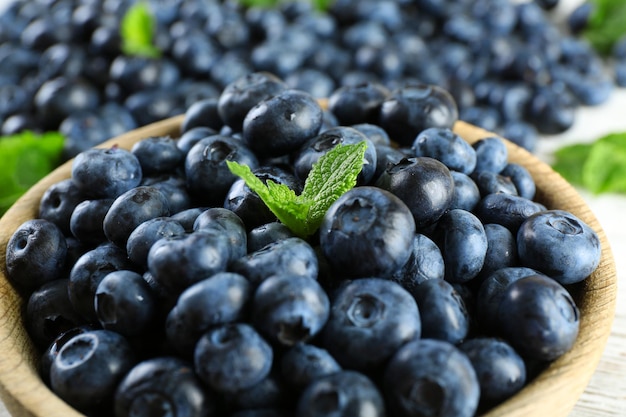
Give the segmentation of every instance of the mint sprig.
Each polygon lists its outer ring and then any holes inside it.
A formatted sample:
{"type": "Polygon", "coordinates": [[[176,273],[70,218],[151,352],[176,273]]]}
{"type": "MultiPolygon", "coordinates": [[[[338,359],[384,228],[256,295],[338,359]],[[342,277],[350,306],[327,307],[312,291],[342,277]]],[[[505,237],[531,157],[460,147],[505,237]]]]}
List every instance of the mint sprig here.
{"type": "Polygon", "coordinates": [[[120,34],[122,42],[122,50],[126,55],[133,56],[141,56],[151,58],[159,58],[162,52],[152,43],[156,28],[156,20],[151,11],[149,5],[142,1],[139,1],[131,6],[126,12],[123,17],[120,24],[120,34]]]}
{"type": "Polygon", "coordinates": [[[227,161],[227,165],[232,173],[242,178],[248,187],[258,195],[277,218],[297,235],[301,237],[311,236],[319,227],[328,208],[342,195],[356,185],[357,178],[362,169],[367,145],[365,141],[357,144],[345,145],[338,145],[324,155],[314,164],[306,179],[302,193],[298,195],[284,184],[278,184],[270,180],[265,183],[255,176],[249,167],[233,161],[227,161]]]}
{"type": "Polygon", "coordinates": [[[552,167],[572,184],[583,187],[595,194],[608,193],[626,193],[626,132],[621,133],[612,133],[587,144],[576,144],[563,147],[555,152],[555,161],[552,167]]]}
{"type": "MultiPolygon", "coordinates": [[[[247,7],[273,8],[277,7],[281,2],[283,3],[287,0],[240,0],[238,1],[247,7]]],[[[326,11],[330,7],[334,0],[310,0],[312,4],[314,9],[320,12],[326,11]]]]}
{"type": "Polygon", "coordinates": [[[593,5],[593,10],[586,27],[583,32],[583,35],[597,51],[607,56],[611,53],[613,46],[622,36],[626,34],[626,3],[622,0],[587,0],[593,5]]]}
{"type": "Polygon", "coordinates": [[[25,131],[18,134],[0,137],[0,155],[2,155],[2,169],[0,169],[0,216],[4,213],[14,202],[34,184],[46,175],[60,163],[64,142],[64,136],[57,132],[50,132],[39,135],[29,131],[25,131]]]}

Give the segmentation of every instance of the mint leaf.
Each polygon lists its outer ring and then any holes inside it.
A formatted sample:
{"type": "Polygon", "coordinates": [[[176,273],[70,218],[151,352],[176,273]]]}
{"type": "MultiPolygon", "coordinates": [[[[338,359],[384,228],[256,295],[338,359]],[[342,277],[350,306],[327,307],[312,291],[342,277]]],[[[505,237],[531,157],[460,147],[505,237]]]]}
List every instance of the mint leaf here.
{"type": "Polygon", "coordinates": [[[233,161],[227,161],[227,165],[232,173],[242,178],[250,189],[257,193],[274,215],[297,235],[301,237],[311,236],[319,227],[328,208],[342,195],[356,185],[358,175],[361,171],[367,146],[366,141],[351,145],[338,145],[323,156],[313,166],[305,182],[304,189],[299,196],[285,185],[276,183],[270,180],[264,183],[252,173],[249,167],[233,161]]]}
{"type": "Polygon", "coordinates": [[[19,134],[0,137],[0,154],[2,158],[3,166],[0,172],[0,215],[4,213],[17,199],[33,185],[51,171],[60,163],[65,138],[60,133],[50,132],[39,135],[29,131],[25,131],[19,134]]]}
{"type": "Polygon", "coordinates": [[[593,6],[593,10],[583,34],[583,35],[598,52],[607,55],[611,53],[614,44],[622,35],[626,34],[626,3],[622,0],[589,0],[593,6]]]}
{"type": "Polygon", "coordinates": [[[589,144],[577,144],[564,147],[555,152],[555,161],[552,167],[572,184],[581,186],[596,194],[611,192],[620,193],[626,193],[626,132],[609,134],[589,144]]]}
{"type": "MultiPolygon", "coordinates": [[[[273,8],[278,6],[281,2],[285,2],[288,0],[239,0],[240,3],[247,7],[273,8]]],[[[326,11],[335,0],[311,0],[314,9],[321,12],[326,11]]]]}
{"type": "Polygon", "coordinates": [[[153,38],[156,26],[155,19],[150,10],[149,6],[145,2],[141,1],[132,5],[123,16],[120,27],[120,35],[122,39],[122,50],[127,55],[133,55],[153,58],[157,58],[161,56],[161,52],[157,47],[153,45],[153,38]]]}

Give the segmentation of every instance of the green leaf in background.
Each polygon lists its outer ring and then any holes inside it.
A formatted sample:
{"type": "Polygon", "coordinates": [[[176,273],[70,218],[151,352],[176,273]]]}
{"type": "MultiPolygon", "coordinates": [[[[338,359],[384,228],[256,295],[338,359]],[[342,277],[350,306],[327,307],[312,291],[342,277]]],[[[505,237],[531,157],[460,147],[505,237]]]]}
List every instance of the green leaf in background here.
{"type": "Polygon", "coordinates": [[[555,161],[552,167],[572,184],[581,186],[595,194],[606,193],[626,193],[626,132],[607,135],[589,144],[577,144],[564,147],[555,152],[555,161]]]}
{"type": "Polygon", "coordinates": [[[120,34],[122,41],[122,50],[127,55],[142,56],[152,58],[157,58],[161,56],[161,52],[153,43],[153,39],[156,27],[155,19],[148,5],[144,1],[139,1],[131,6],[122,18],[120,26],[120,34]]]}
{"type": "Polygon", "coordinates": [[[367,146],[366,141],[357,144],[336,146],[314,164],[306,180],[302,194],[298,196],[284,184],[278,184],[270,180],[264,183],[252,173],[249,167],[233,161],[227,161],[227,165],[232,173],[242,178],[248,187],[258,195],[277,218],[297,235],[301,237],[311,236],[319,227],[328,208],[344,193],[355,186],[358,175],[361,171],[367,146]]]}
{"type": "Polygon", "coordinates": [[[38,135],[28,131],[17,134],[0,138],[0,154],[2,158],[3,165],[0,169],[0,214],[2,214],[25,192],[33,185],[55,168],[59,164],[65,138],[60,133],[51,132],[38,135]]]}
{"type": "Polygon", "coordinates": [[[588,0],[593,6],[593,12],[583,33],[583,35],[597,51],[605,55],[609,55],[616,41],[626,34],[626,1],[622,0],[588,0]]]}
{"type": "MultiPolygon", "coordinates": [[[[285,2],[288,0],[239,0],[240,3],[247,7],[273,8],[277,6],[280,2],[285,2]]],[[[310,0],[312,4],[314,9],[318,11],[326,11],[330,6],[334,0],[310,0]]]]}

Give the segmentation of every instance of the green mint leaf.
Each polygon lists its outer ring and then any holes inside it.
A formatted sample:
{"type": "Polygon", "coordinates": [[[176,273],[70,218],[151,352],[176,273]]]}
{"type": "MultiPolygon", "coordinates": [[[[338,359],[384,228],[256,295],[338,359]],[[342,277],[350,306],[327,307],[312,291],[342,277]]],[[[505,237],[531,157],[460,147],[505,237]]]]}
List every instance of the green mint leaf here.
{"type": "Polygon", "coordinates": [[[121,21],[120,30],[120,34],[122,41],[122,50],[126,55],[137,56],[142,56],[152,58],[157,58],[161,56],[161,52],[153,43],[153,38],[156,25],[155,19],[150,10],[149,6],[144,1],[139,1],[131,6],[124,15],[121,21]]]}
{"type": "Polygon", "coordinates": [[[309,225],[313,232],[319,227],[328,208],[342,195],[356,185],[357,178],[363,167],[365,152],[367,148],[367,142],[361,142],[356,144],[336,146],[322,157],[313,166],[307,177],[301,196],[303,200],[312,202],[308,216],[309,225]]]}
{"type": "Polygon", "coordinates": [[[626,33],[626,3],[622,0],[590,0],[593,6],[593,12],[583,33],[583,35],[597,51],[607,56],[611,53],[613,46],[618,39],[626,33]]]}
{"type": "Polygon", "coordinates": [[[313,166],[306,180],[302,194],[298,196],[295,192],[284,185],[269,180],[265,183],[255,176],[249,167],[233,161],[227,161],[227,165],[232,173],[243,179],[248,187],[258,195],[277,218],[297,235],[301,237],[311,236],[319,227],[328,208],[342,195],[356,185],[357,178],[363,166],[364,157],[367,146],[366,141],[357,144],[347,145],[338,145],[323,156],[313,166]]]}
{"type": "Polygon", "coordinates": [[[597,142],[592,146],[585,162],[582,168],[582,176],[583,184],[587,189],[596,194],[612,192],[619,193],[626,193],[626,154],[626,135],[621,144],[616,143],[609,140],[602,140],[597,142]]]}
{"type": "Polygon", "coordinates": [[[64,136],[57,132],[50,132],[39,135],[29,131],[25,131],[19,134],[0,137],[0,156],[2,154],[3,166],[0,172],[0,215],[4,213],[17,199],[33,185],[51,171],[60,163],[64,142],[64,136]]]}
{"type": "Polygon", "coordinates": [[[239,0],[244,6],[249,7],[271,8],[275,7],[279,4],[281,0],[239,0]]]}
{"type": "Polygon", "coordinates": [[[558,149],[555,153],[555,160],[552,165],[554,170],[561,174],[567,181],[575,185],[583,185],[582,168],[586,160],[591,148],[592,144],[574,144],[558,149]]]}

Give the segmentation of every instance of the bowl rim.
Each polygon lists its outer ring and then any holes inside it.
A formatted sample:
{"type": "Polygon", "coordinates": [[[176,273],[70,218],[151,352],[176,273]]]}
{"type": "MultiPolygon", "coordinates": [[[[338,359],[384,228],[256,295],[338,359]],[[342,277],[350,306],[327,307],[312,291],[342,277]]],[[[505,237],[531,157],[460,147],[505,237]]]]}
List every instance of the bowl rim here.
{"type": "MultiPolygon", "coordinates": [[[[584,297],[577,300],[581,316],[579,335],[572,349],[550,364],[515,396],[481,415],[488,417],[542,417],[548,414],[552,416],[567,416],[583,393],[598,365],[611,331],[617,295],[617,276],[615,262],[605,233],[597,219],[575,188],[549,166],[527,150],[505,140],[510,162],[522,164],[531,174],[537,184],[537,199],[547,207],[567,210],[589,225],[599,236],[602,248],[601,260],[597,269],[584,281],[575,286],[584,297]],[[542,401],[542,408],[537,410],[537,401],[542,401]]],[[[6,244],[18,226],[25,221],[36,217],[40,198],[49,186],[70,176],[72,159],[57,168],[28,190],[0,219],[0,353],[0,395],[11,415],[17,417],[76,417],[82,415],[57,397],[40,379],[36,365],[38,355],[23,326],[21,313],[25,302],[6,279],[6,244]]],[[[146,137],[166,135],[178,138],[184,115],[179,115],[130,131],[96,146],[103,149],[115,145],[129,150],[135,141],[146,137]]],[[[496,134],[459,120],[453,130],[470,143],[496,134]]]]}

